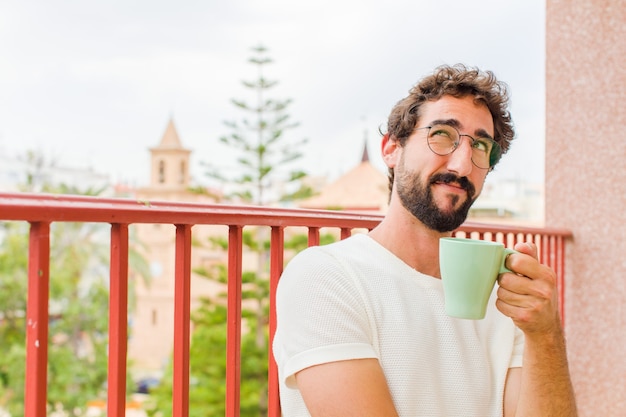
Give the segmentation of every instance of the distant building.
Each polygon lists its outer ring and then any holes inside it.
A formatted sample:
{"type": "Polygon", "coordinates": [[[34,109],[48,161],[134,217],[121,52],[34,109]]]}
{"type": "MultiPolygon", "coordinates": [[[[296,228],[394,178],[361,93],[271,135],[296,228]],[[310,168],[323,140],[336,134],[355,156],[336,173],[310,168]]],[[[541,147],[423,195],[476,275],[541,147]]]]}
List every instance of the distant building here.
{"type": "Polygon", "coordinates": [[[361,162],[336,180],[322,188],[319,194],[299,202],[298,206],[302,208],[368,212],[381,213],[386,212],[389,197],[388,180],[387,176],[371,164],[366,145],[364,146],[361,162]]]}
{"type": "MultiPolygon", "coordinates": [[[[149,262],[152,282],[146,283],[134,276],[135,282],[136,304],[131,320],[128,356],[138,377],[158,374],[169,359],[171,354],[174,327],[175,261],[175,229],[173,225],[150,224],[137,224],[131,226],[136,232],[137,239],[144,248],[141,253],[149,262]]],[[[150,185],[136,190],[135,198],[142,201],[175,201],[208,204],[215,203],[220,199],[213,194],[190,189],[190,177],[189,172],[191,151],[183,147],[175,127],[173,120],[169,120],[159,145],[150,149],[151,162],[150,185]]],[[[222,289],[219,285],[192,273],[191,281],[191,299],[192,309],[197,305],[200,297],[214,294],[222,289]]],[[[205,266],[224,261],[224,253],[195,245],[192,255],[192,267],[205,266]]],[[[218,226],[194,226],[193,231],[193,240],[201,244],[207,242],[209,234],[222,234],[226,228],[218,226]]]]}
{"type": "Polygon", "coordinates": [[[543,183],[538,184],[525,182],[520,179],[506,179],[491,183],[486,183],[480,196],[470,209],[469,220],[475,221],[522,224],[539,226],[543,225],[544,188],[543,183]]]}
{"type": "Polygon", "coordinates": [[[57,165],[54,161],[46,161],[44,155],[33,155],[29,157],[15,157],[0,153],[0,190],[7,192],[24,191],[25,185],[30,184],[28,191],[39,192],[46,186],[54,186],[65,185],[81,191],[91,190],[108,190],[110,183],[109,175],[99,173],[90,168],[73,167],[57,165]]]}

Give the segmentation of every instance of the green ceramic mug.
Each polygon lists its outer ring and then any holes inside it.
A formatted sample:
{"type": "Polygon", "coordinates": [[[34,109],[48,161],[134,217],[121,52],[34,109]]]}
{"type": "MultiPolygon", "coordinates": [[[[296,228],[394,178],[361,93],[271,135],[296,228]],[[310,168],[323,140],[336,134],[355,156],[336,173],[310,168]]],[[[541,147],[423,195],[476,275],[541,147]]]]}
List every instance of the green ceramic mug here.
{"type": "Polygon", "coordinates": [[[446,314],[453,317],[468,319],[484,319],[487,305],[499,273],[511,272],[504,264],[507,256],[517,251],[505,248],[502,243],[462,238],[440,238],[440,269],[444,293],[445,307],[446,314]]]}

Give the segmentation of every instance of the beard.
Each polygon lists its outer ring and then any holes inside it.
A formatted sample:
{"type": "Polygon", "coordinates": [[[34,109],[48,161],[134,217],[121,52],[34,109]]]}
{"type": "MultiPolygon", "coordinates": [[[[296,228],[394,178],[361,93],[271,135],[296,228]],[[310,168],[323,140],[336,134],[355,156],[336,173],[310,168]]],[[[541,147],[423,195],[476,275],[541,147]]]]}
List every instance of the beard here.
{"type": "Polygon", "coordinates": [[[425,184],[420,176],[407,170],[402,166],[396,181],[398,195],[403,206],[417,219],[430,229],[442,233],[455,230],[466,220],[471,206],[475,200],[475,186],[465,177],[459,177],[451,173],[442,173],[431,176],[425,184]],[[436,183],[456,183],[467,192],[467,198],[459,207],[455,208],[460,198],[456,195],[451,198],[451,207],[448,211],[438,207],[432,194],[432,186],[436,183]]]}

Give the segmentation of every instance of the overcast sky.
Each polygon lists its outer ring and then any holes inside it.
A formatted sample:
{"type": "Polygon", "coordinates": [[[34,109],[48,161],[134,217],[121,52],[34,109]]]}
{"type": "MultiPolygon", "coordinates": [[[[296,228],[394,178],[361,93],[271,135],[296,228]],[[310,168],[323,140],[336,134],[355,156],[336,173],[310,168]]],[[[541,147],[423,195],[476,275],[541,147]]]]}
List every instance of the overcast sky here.
{"type": "Polygon", "coordinates": [[[256,78],[255,68],[247,62],[252,45],[265,44],[275,62],[266,69],[266,77],[280,82],[270,96],[293,99],[289,114],[301,127],[289,132],[293,139],[309,138],[303,168],[313,174],[335,177],[359,163],[365,137],[373,164],[384,169],[379,154],[379,127],[384,126],[390,109],[420,77],[439,65],[461,62],[491,70],[512,89],[512,115],[517,128],[517,140],[491,177],[543,181],[545,90],[544,76],[545,0],[323,0],[309,1],[287,0],[134,0],[85,1],[81,0],[1,0],[0,5],[0,152],[14,157],[35,148],[62,166],[92,167],[116,180],[144,186],[149,180],[149,147],[157,146],[172,116],[184,147],[192,150],[192,175],[202,183],[201,161],[229,168],[234,158],[216,142],[229,131],[223,124],[223,120],[239,120],[243,115],[230,104],[231,97],[253,102],[253,96],[240,82],[256,78]]]}

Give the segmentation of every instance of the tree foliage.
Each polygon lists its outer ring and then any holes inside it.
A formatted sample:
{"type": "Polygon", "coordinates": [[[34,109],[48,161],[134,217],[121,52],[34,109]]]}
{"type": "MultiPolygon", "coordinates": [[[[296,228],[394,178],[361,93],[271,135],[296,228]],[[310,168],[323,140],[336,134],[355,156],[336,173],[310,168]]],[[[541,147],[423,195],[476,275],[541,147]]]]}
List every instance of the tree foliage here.
{"type": "Polygon", "coordinates": [[[307,143],[307,139],[291,140],[285,133],[299,126],[299,122],[292,122],[288,110],[292,103],[291,99],[267,98],[268,92],[279,83],[265,78],[265,67],[274,61],[267,55],[268,51],[263,45],[251,48],[253,54],[247,61],[256,67],[258,77],[251,81],[242,81],[242,85],[254,93],[256,100],[253,104],[241,99],[232,99],[231,103],[245,115],[240,121],[229,120],[224,122],[231,132],[219,138],[221,143],[237,152],[236,169],[230,170],[209,165],[208,176],[217,180],[222,184],[236,185],[236,190],[230,195],[246,203],[262,205],[279,200],[291,200],[312,195],[312,190],[300,181],[307,175],[304,171],[294,166],[294,162],[303,157],[302,148],[307,143]],[[277,195],[268,195],[268,191],[274,190],[279,183],[291,185],[294,191],[277,195]]]}
{"type": "MultiPolygon", "coordinates": [[[[48,406],[52,409],[62,408],[74,416],[84,415],[88,401],[93,400],[104,394],[107,377],[109,246],[109,228],[107,224],[60,222],[50,224],[50,241],[49,335],[48,344],[48,406]]],[[[28,224],[24,222],[3,222],[0,229],[0,338],[2,345],[2,354],[0,358],[0,408],[5,408],[15,417],[23,415],[25,366],[28,251],[28,224]]],[[[103,190],[91,190],[81,191],[66,185],[55,186],[38,180],[37,174],[29,173],[21,189],[89,195],[98,195],[103,190]]],[[[129,256],[133,271],[130,276],[149,277],[147,262],[134,249],[129,256]]],[[[36,159],[38,169],[42,167],[42,158],[35,153],[29,153],[29,157],[36,159]]],[[[131,300],[133,292],[131,286],[129,293],[131,300]]]]}
{"type": "MultiPolygon", "coordinates": [[[[200,300],[200,306],[192,313],[193,331],[190,352],[190,417],[225,415],[227,316],[227,293],[224,291],[212,297],[205,297],[200,300]]],[[[267,391],[268,353],[268,328],[267,328],[269,284],[268,279],[259,279],[254,272],[246,271],[242,274],[242,295],[243,303],[242,312],[240,413],[242,417],[258,417],[267,415],[267,405],[265,400],[267,391]]],[[[171,363],[163,379],[163,384],[152,392],[153,403],[148,412],[154,416],[171,416],[172,372],[171,363]]],[[[227,284],[227,266],[218,262],[210,268],[195,268],[194,273],[219,283],[227,284]]],[[[254,231],[244,231],[243,242],[247,253],[258,253],[258,246],[265,244],[256,240],[254,231]]],[[[210,238],[210,245],[216,248],[227,249],[228,243],[226,239],[218,236],[210,238]]]]}
{"type": "MultiPolygon", "coordinates": [[[[189,417],[199,417],[225,415],[226,359],[227,325],[227,293],[223,292],[214,297],[206,297],[201,300],[200,307],[193,312],[192,319],[194,326],[190,351],[190,400],[189,417]]],[[[242,300],[241,371],[240,413],[241,417],[262,417],[267,415],[268,350],[269,336],[268,323],[269,307],[269,282],[266,274],[261,276],[251,271],[243,271],[242,276],[242,300]]],[[[148,411],[151,416],[158,417],[172,415],[172,371],[171,363],[164,376],[162,385],[152,392],[152,403],[148,411]]],[[[267,252],[269,245],[268,240],[258,240],[256,230],[244,230],[242,238],[246,254],[258,254],[267,252]]],[[[206,278],[227,285],[227,267],[219,262],[211,268],[195,268],[195,273],[206,278]]],[[[285,249],[294,255],[308,246],[307,235],[297,234],[285,241],[285,249]]],[[[224,249],[229,245],[224,237],[214,237],[210,239],[212,246],[224,249]]],[[[327,244],[337,240],[330,234],[321,234],[320,244],[327,244]]]]}
{"type": "MultiPolygon", "coordinates": [[[[306,140],[291,141],[285,133],[299,125],[292,122],[287,112],[292,100],[269,98],[268,93],[278,82],[266,79],[264,74],[266,66],[272,62],[263,46],[252,47],[253,56],[248,61],[256,67],[258,78],[252,81],[243,81],[244,87],[254,92],[257,101],[253,104],[234,98],[231,103],[244,114],[242,121],[224,121],[231,133],[220,138],[220,142],[236,151],[235,169],[228,170],[211,167],[207,174],[225,186],[235,186],[235,191],[230,195],[242,202],[261,205],[311,196],[311,190],[300,182],[306,174],[301,170],[290,168],[303,156],[302,150],[306,140]],[[292,192],[285,193],[275,192],[277,184],[291,184],[292,192]]],[[[259,417],[267,415],[267,401],[269,286],[269,250],[268,229],[263,227],[248,227],[243,232],[244,257],[256,260],[256,269],[242,272],[242,311],[240,416],[259,417]]],[[[191,342],[190,373],[190,417],[224,415],[226,379],[227,294],[223,293],[202,299],[199,307],[192,315],[194,329],[191,342]]],[[[156,416],[171,416],[171,368],[166,372],[162,385],[153,392],[153,404],[150,414],[156,416]]],[[[209,268],[197,268],[193,271],[200,276],[223,284],[227,284],[227,266],[219,263],[209,268]]],[[[228,250],[228,241],[223,237],[214,237],[200,244],[224,250],[228,250]]],[[[293,245],[300,246],[302,239],[293,245]]]]}
{"type": "MultiPolygon", "coordinates": [[[[51,408],[60,405],[66,410],[76,410],[78,416],[88,402],[101,394],[106,382],[107,358],[106,354],[108,321],[108,296],[107,277],[97,265],[108,261],[100,256],[105,248],[93,235],[103,230],[99,225],[83,225],[75,223],[60,223],[51,225],[48,363],[48,402],[51,408]]],[[[24,387],[26,326],[28,230],[26,223],[6,223],[4,229],[5,234],[0,250],[0,334],[4,351],[10,354],[0,356],[0,373],[3,382],[0,387],[0,398],[4,398],[6,402],[3,406],[14,416],[19,416],[23,409],[24,387]]]]}

